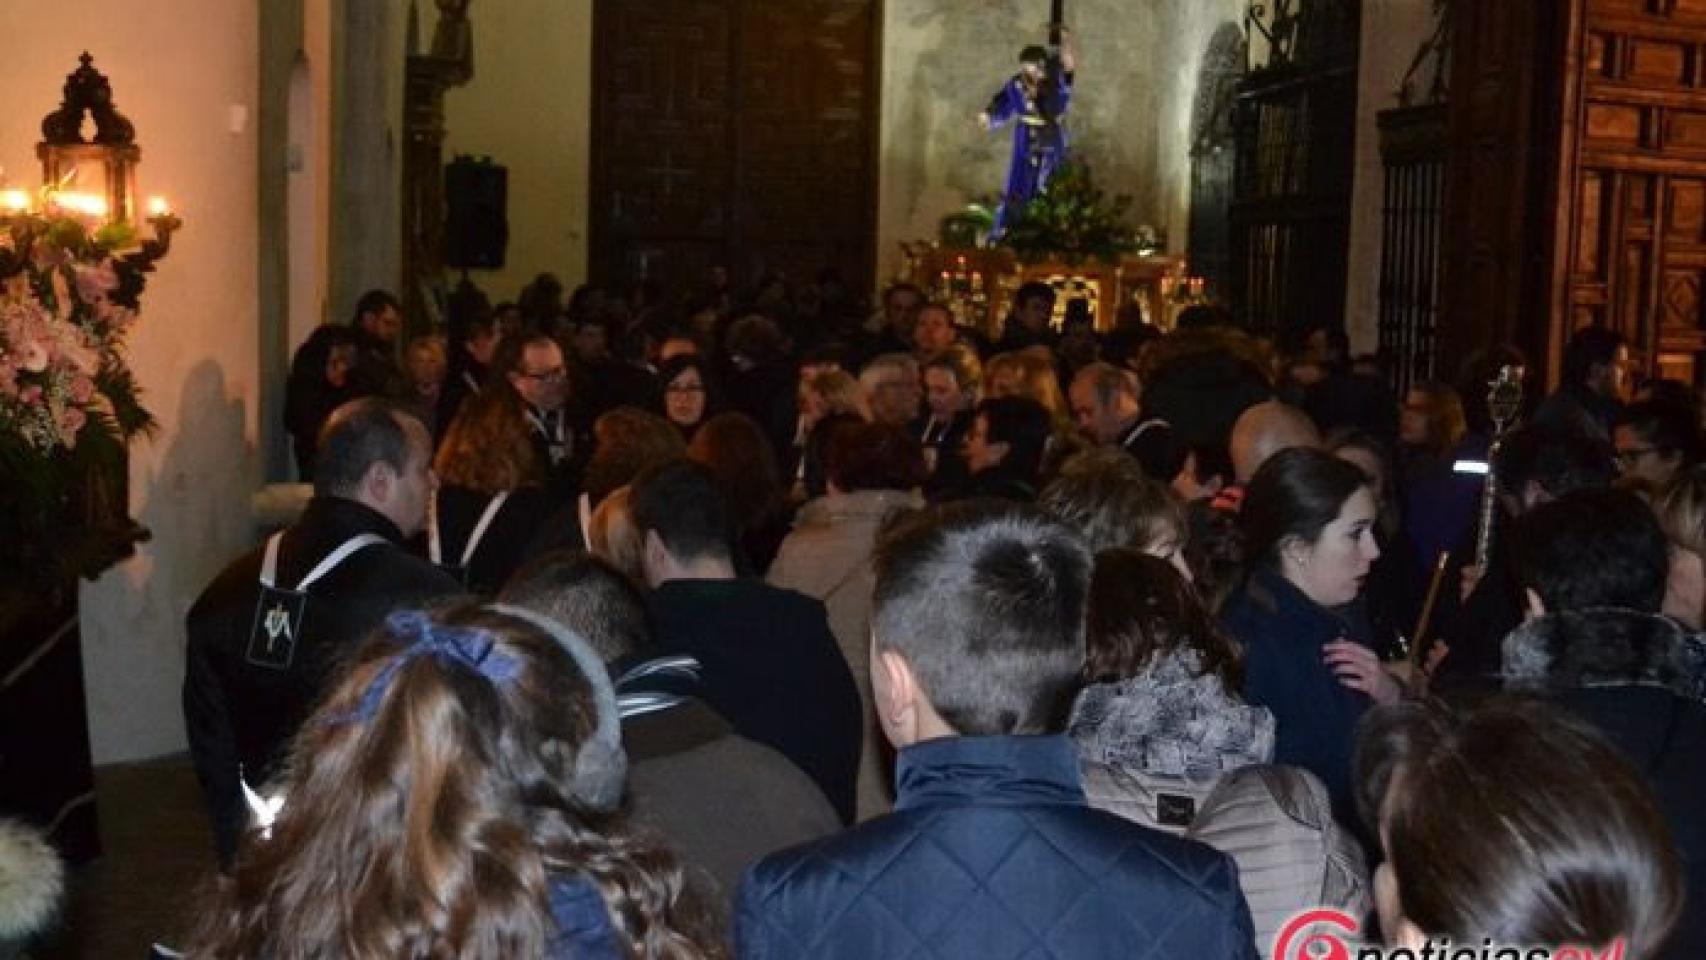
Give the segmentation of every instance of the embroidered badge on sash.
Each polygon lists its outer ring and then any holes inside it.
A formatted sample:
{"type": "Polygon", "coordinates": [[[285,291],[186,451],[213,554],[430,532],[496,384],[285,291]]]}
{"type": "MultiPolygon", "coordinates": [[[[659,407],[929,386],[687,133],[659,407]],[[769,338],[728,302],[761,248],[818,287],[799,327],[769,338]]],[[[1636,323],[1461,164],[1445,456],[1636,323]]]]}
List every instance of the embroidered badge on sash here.
{"type": "Polygon", "coordinates": [[[284,671],[291,667],[295,650],[300,638],[307,600],[307,593],[262,586],[246,654],[247,661],[258,666],[284,671]]]}

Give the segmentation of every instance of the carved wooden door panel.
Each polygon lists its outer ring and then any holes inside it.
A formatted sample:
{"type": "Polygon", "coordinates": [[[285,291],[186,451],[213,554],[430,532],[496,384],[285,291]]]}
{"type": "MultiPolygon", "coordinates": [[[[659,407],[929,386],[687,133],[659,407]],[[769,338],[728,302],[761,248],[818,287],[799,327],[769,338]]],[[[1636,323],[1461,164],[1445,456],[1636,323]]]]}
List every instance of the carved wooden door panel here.
{"type": "Polygon", "coordinates": [[[1559,308],[1554,310],[1554,351],[1572,329],[1599,322],[1625,333],[1648,373],[1695,381],[1706,340],[1701,291],[1706,274],[1706,0],[1577,0],[1581,4],[1571,37],[1581,65],[1573,105],[1576,128],[1566,131],[1573,203],[1560,265],[1559,308]]]}
{"type": "Polygon", "coordinates": [[[591,275],[602,280],[664,274],[663,279],[698,278],[720,253],[733,221],[731,206],[733,93],[729,81],[733,54],[734,10],[729,0],[606,0],[595,8],[594,108],[591,177],[591,275]]]}
{"type": "Polygon", "coordinates": [[[648,277],[676,287],[693,285],[714,265],[726,266],[738,284],[773,269],[800,280],[834,264],[858,287],[869,281],[874,252],[878,10],[875,0],[599,0],[595,13],[596,38],[592,213],[593,276],[604,281],[648,277]]]}

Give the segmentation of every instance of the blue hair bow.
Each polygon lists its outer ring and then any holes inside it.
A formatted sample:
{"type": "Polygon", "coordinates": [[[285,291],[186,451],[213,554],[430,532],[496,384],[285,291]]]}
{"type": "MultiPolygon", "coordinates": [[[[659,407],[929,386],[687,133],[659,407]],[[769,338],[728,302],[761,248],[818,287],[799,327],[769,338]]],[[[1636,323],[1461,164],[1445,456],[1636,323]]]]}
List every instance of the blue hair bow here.
{"type": "Polygon", "coordinates": [[[385,621],[385,629],[404,643],[405,647],[375,675],[352,712],[331,718],[332,723],[365,723],[371,721],[397,675],[409,662],[424,656],[434,656],[444,664],[465,667],[495,684],[508,683],[520,676],[523,664],[516,658],[496,650],[496,638],[488,631],[477,628],[458,627],[435,623],[425,612],[409,610],[392,613],[385,621]]]}

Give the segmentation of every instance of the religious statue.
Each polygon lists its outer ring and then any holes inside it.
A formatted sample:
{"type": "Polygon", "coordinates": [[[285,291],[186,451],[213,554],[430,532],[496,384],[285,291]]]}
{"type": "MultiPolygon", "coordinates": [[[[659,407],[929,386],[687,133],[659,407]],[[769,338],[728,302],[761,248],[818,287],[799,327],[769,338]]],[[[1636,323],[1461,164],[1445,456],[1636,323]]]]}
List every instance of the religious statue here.
{"type": "Polygon", "coordinates": [[[1049,178],[1065,158],[1068,144],[1062,120],[1070,101],[1078,57],[1071,32],[1057,22],[1049,28],[1054,50],[1037,45],[1027,46],[1020,55],[1021,70],[1003,85],[977,119],[984,131],[1014,123],[1013,144],[1007,183],[989,239],[999,238],[1014,213],[1047,188],[1049,178]]]}
{"type": "Polygon", "coordinates": [[[467,12],[471,0],[436,0],[440,15],[434,31],[431,50],[432,57],[455,65],[455,74],[450,80],[455,85],[464,84],[473,77],[474,63],[473,34],[472,25],[467,12]]]}

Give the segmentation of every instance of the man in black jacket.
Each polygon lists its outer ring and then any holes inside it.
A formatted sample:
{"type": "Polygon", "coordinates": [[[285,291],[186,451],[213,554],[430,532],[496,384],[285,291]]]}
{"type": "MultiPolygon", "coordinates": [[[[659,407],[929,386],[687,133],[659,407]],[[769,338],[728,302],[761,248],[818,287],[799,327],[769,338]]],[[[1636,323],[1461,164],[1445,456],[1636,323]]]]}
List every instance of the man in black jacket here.
{"type": "Polygon", "coordinates": [[[852,820],[855,807],[855,782],[863,732],[862,706],[852,674],[832,634],[821,601],[735,574],[728,510],[708,469],[683,459],[649,468],[634,481],[631,508],[635,528],[643,539],[645,576],[653,590],[647,604],[652,634],[661,653],[690,655],[702,665],[702,697],[741,734],[775,749],[811,775],[846,823],[852,820]]]}
{"type": "Polygon", "coordinates": [[[247,822],[245,787],[261,795],[336,663],[394,608],[418,605],[459,589],[454,579],[404,550],[403,542],[421,528],[433,483],[429,468],[432,441],[423,424],[387,401],[368,397],[339,407],[320,435],[314,498],[298,522],[231,563],[203,592],[187,615],[186,673],[183,700],[190,749],[210,811],[221,864],[229,866],[247,822]]]}

